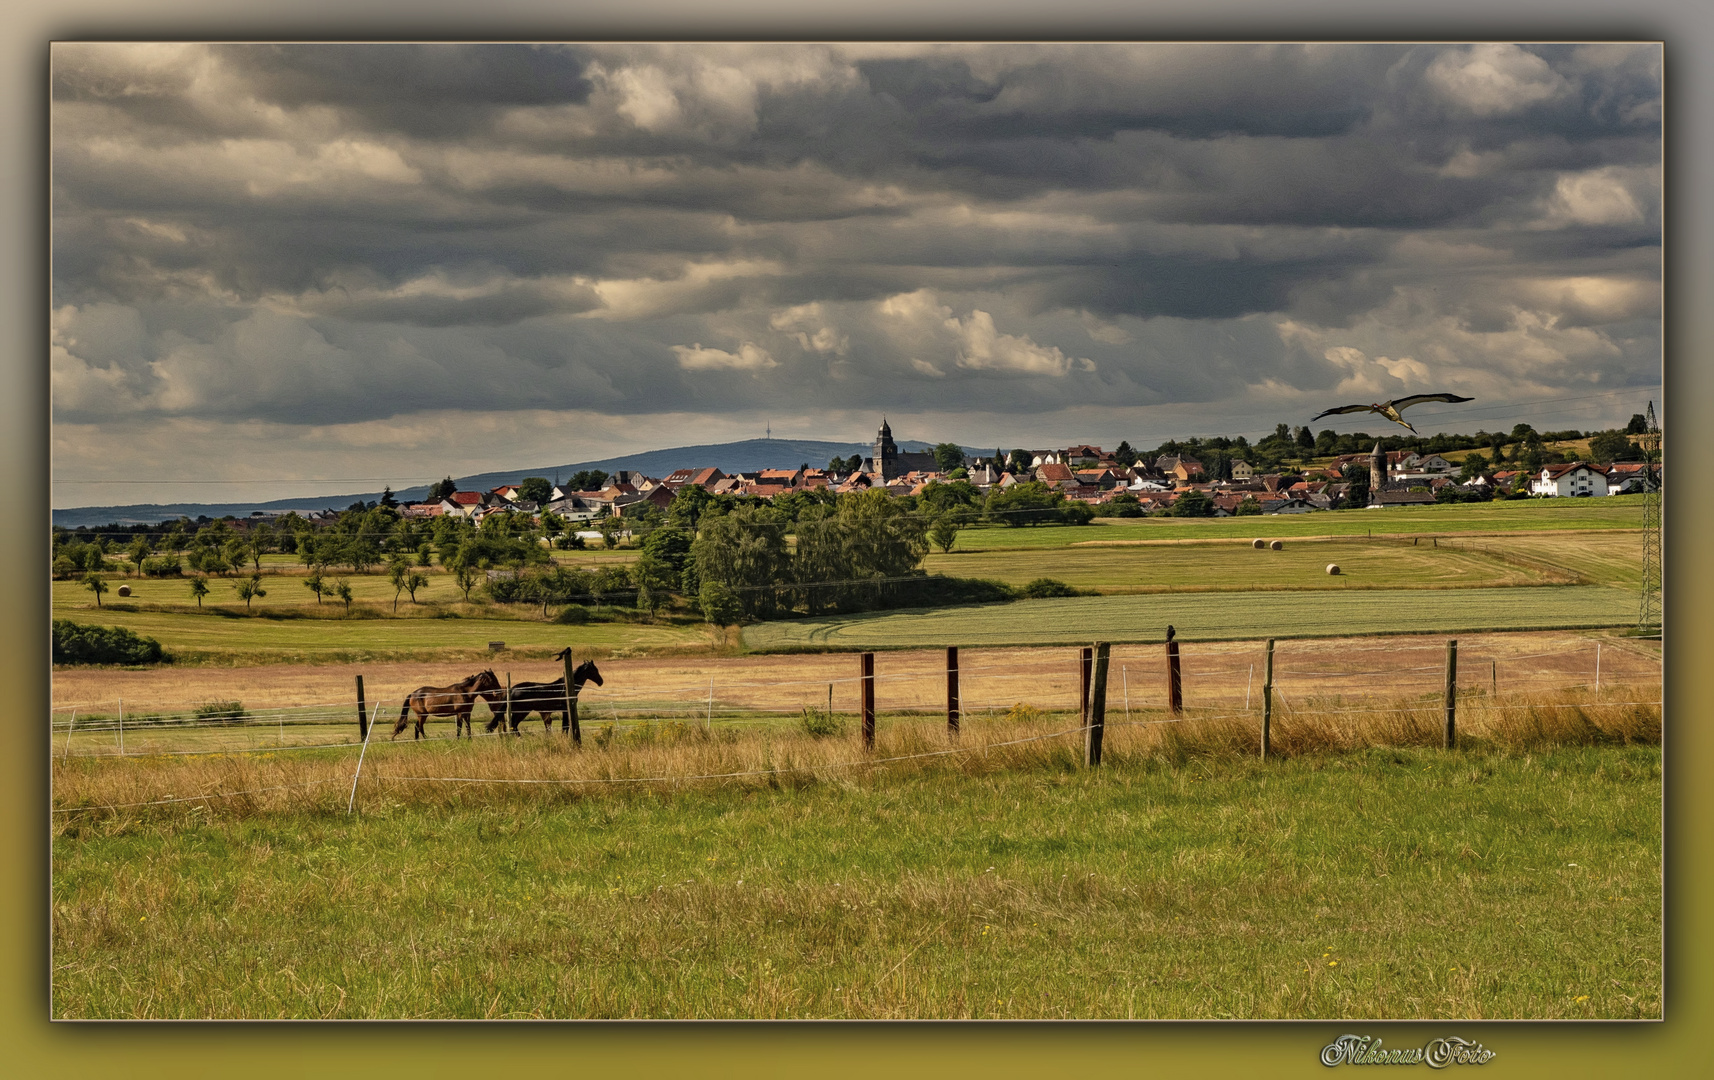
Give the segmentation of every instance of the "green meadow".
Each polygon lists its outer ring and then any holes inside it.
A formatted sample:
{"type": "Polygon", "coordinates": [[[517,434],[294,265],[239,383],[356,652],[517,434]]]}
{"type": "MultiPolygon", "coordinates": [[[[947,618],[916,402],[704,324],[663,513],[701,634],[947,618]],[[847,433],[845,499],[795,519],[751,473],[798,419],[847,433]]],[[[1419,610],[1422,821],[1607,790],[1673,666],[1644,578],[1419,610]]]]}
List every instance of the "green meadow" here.
{"type": "MultiPolygon", "coordinates": [[[[1399,748],[1269,762],[1221,757],[1076,768],[1070,751],[1009,771],[852,772],[838,779],[677,791],[663,787],[533,795],[445,794],[429,805],[366,790],[359,815],[346,817],[342,784],[315,809],[255,813],[233,804],[56,816],[52,897],[52,1014],[57,1018],[1658,1018],[1661,1014],[1660,749],[1642,745],[1481,752],[1399,748]]],[[[459,769],[451,758],[483,749],[443,745],[416,769],[459,769]]],[[[124,768],[110,759],[73,768],[124,768]]]]}

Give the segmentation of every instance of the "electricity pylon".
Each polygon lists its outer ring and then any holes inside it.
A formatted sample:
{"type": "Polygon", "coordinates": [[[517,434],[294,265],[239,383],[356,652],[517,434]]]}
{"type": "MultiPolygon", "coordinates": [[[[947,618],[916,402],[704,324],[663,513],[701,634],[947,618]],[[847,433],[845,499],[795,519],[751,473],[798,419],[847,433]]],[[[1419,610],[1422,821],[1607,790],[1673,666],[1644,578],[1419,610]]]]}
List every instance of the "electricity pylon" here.
{"type": "Polygon", "coordinates": [[[1659,627],[1662,621],[1661,597],[1662,557],[1662,513],[1663,471],[1661,465],[1661,446],[1662,438],[1651,400],[1646,413],[1647,429],[1640,438],[1645,455],[1644,486],[1644,540],[1641,601],[1638,626],[1641,631],[1659,627]]]}

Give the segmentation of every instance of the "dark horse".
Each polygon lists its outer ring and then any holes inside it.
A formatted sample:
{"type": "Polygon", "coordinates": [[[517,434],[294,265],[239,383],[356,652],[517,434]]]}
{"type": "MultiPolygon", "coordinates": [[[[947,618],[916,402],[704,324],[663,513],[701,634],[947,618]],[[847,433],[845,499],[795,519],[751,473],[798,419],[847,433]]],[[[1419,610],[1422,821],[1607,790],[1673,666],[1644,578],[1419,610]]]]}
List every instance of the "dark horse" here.
{"type": "Polygon", "coordinates": [[[405,728],[413,712],[415,716],[414,738],[425,738],[425,722],[429,716],[453,715],[456,721],[455,738],[461,733],[473,735],[472,713],[477,697],[485,699],[492,710],[505,701],[505,692],[491,668],[446,687],[423,686],[410,694],[404,702],[392,736],[396,738],[405,728]]]}
{"type": "MultiPolygon", "coordinates": [[[[570,731],[570,718],[566,703],[565,679],[564,674],[550,682],[525,682],[514,684],[511,689],[510,704],[511,717],[510,730],[516,734],[520,723],[532,713],[540,713],[544,722],[544,734],[550,732],[554,714],[561,714],[562,733],[570,731]]],[[[593,661],[585,661],[573,670],[571,697],[575,701],[586,681],[603,686],[603,679],[593,661]]],[[[501,715],[497,713],[488,724],[486,731],[493,733],[501,723],[501,715]]],[[[569,648],[554,656],[563,663],[569,648]]]]}

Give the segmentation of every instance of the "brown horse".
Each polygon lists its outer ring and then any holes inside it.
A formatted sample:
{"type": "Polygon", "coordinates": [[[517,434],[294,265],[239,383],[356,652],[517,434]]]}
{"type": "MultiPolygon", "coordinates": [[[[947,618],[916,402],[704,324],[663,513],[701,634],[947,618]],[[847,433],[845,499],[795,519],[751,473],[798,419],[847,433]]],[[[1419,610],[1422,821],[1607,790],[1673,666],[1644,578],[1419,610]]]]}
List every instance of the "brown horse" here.
{"type": "MultiPolygon", "coordinates": [[[[560,714],[563,733],[570,731],[570,717],[567,710],[564,673],[550,682],[523,682],[512,685],[509,703],[511,733],[517,733],[520,723],[532,713],[540,713],[544,721],[544,733],[551,731],[554,714],[560,714]]],[[[592,682],[598,686],[603,685],[602,677],[593,661],[586,661],[574,668],[571,696],[574,702],[585,683],[592,682]]],[[[502,713],[496,713],[487,726],[486,731],[492,734],[499,726],[504,718],[502,713]]],[[[564,660],[569,648],[556,655],[556,659],[564,660]]]]}
{"type": "Polygon", "coordinates": [[[460,734],[473,735],[472,713],[477,697],[485,699],[492,710],[504,702],[505,692],[494,672],[489,669],[446,687],[423,686],[411,693],[404,702],[391,738],[396,738],[405,728],[413,712],[415,716],[414,738],[425,738],[425,722],[429,716],[453,715],[456,721],[455,738],[460,734]]]}

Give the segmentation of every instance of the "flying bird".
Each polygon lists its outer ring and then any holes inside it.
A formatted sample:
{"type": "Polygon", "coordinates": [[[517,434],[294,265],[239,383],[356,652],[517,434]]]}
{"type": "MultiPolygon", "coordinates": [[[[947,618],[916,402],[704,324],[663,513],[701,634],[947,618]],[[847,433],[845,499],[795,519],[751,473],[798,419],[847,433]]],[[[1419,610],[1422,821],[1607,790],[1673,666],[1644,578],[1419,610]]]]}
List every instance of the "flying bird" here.
{"type": "Polygon", "coordinates": [[[1412,405],[1428,401],[1453,402],[1466,402],[1474,399],[1447,393],[1413,395],[1376,404],[1355,404],[1329,409],[1312,418],[1311,423],[1327,415],[1366,412],[1374,412],[1409,429],[1415,434],[1419,434],[1411,424],[1402,418],[1401,411],[1412,405]]]}

